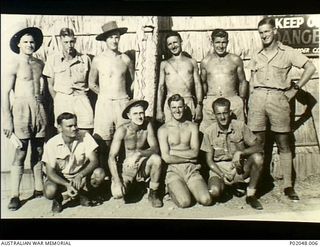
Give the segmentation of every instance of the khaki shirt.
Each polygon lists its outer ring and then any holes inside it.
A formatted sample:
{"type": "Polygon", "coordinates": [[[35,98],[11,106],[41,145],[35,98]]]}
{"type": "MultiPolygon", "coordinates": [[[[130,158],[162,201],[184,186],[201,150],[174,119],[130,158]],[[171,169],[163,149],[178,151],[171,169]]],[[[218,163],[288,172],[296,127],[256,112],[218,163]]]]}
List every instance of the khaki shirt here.
{"type": "Polygon", "coordinates": [[[255,145],[257,137],[246,125],[244,122],[236,120],[232,120],[227,131],[222,131],[219,127],[217,122],[214,123],[209,127],[205,130],[203,140],[201,146],[201,150],[205,152],[214,152],[214,161],[228,161],[232,160],[233,156],[236,151],[241,151],[245,149],[245,145],[250,146],[255,145]]]}
{"type": "Polygon", "coordinates": [[[77,53],[75,57],[71,60],[67,61],[64,58],[62,54],[56,54],[49,56],[44,68],[43,73],[46,76],[54,79],[54,90],[61,93],[68,94],[78,93],[82,94],[89,90],[88,85],[88,78],[89,70],[91,65],[91,61],[88,56],[83,54],[77,53]]]}
{"type": "Polygon", "coordinates": [[[249,65],[253,77],[251,79],[253,87],[269,87],[281,89],[287,89],[291,87],[291,79],[288,75],[293,65],[301,69],[308,60],[308,58],[304,55],[292,48],[288,46],[283,45],[281,42],[277,42],[278,46],[276,54],[270,59],[266,56],[264,50],[262,49],[253,55],[249,65]]]}
{"type": "Polygon", "coordinates": [[[71,150],[69,148],[65,143],[62,136],[61,132],[52,138],[45,144],[44,149],[44,153],[42,159],[43,162],[55,169],[58,173],[62,173],[66,179],[70,179],[74,177],[78,172],[84,168],[88,161],[88,157],[98,146],[97,144],[91,135],[87,133],[79,133],[75,141],[73,142],[71,150]]]}

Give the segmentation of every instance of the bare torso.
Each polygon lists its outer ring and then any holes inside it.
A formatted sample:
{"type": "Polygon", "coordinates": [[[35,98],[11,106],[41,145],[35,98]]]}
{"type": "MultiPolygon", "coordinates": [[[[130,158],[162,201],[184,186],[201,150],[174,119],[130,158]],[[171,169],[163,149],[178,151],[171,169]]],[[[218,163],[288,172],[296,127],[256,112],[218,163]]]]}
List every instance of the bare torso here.
{"type": "Polygon", "coordinates": [[[15,97],[33,97],[40,94],[40,80],[42,75],[42,71],[44,66],[42,61],[38,59],[31,57],[29,61],[24,58],[18,58],[15,62],[15,71],[12,72],[16,75],[16,78],[14,87],[15,97]]]}
{"type": "Polygon", "coordinates": [[[191,59],[184,56],[179,57],[181,58],[171,58],[166,61],[165,62],[164,73],[165,71],[165,82],[167,90],[167,98],[174,94],[178,93],[183,96],[191,96],[194,86],[194,76],[193,78],[194,68],[191,59]]]}
{"type": "Polygon", "coordinates": [[[107,98],[114,99],[119,99],[127,97],[126,84],[126,74],[128,71],[128,64],[126,63],[126,59],[130,59],[126,55],[121,53],[115,54],[104,53],[96,58],[97,67],[99,74],[99,79],[100,95],[107,98]]]}
{"type": "Polygon", "coordinates": [[[189,121],[184,121],[186,122],[181,123],[178,125],[174,124],[171,122],[169,122],[165,124],[165,128],[167,129],[168,137],[168,143],[171,151],[172,150],[186,150],[190,149],[191,133],[192,133],[191,126],[195,124],[189,121]]]}
{"type": "Polygon", "coordinates": [[[239,65],[237,56],[230,53],[223,57],[220,57],[215,54],[211,54],[206,57],[204,64],[205,64],[205,68],[207,72],[207,80],[208,88],[207,95],[219,95],[228,97],[233,96],[238,94],[238,78],[237,69],[239,65]]]}

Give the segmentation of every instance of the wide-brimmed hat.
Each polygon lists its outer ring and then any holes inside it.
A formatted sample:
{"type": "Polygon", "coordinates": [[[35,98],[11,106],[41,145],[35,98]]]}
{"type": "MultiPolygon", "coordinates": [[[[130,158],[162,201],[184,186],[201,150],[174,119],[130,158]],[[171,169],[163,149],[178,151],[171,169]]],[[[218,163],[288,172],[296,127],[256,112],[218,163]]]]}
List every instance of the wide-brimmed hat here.
{"type": "Polygon", "coordinates": [[[133,100],[131,100],[126,104],[125,108],[122,113],[122,116],[124,119],[128,119],[127,113],[130,111],[131,107],[132,107],[137,104],[143,105],[142,106],[144,109],[145,110],[148,108],[149,104],[147,101],[143,100],[131,99],[133,100]]]}
{"type": "Polygon", "coordinates": [[[26,34],[29,34],[33,36],[35,43],[35,51],[36,51],[41,47],[43,40],[43,36],[42,32],[39,28],[35,27],[26,27],[25,23],[18,23],[15,28],[15,30],[14,34],[10,40],[10,47],[12,51],[18,54],[20,52],[20,48],[17,46],[20,41],[21,37],[26,34]]]}
{"type": "Polygon", "coordinates": [[[109,34],[114,31],[119,31],[120,35],[121,35],[127,32],[128,28],[124,27],[118,27],[116,21],[111,21],[106,23],[102,26],[102,31],[104,32],[98,35],[97,34],[96,40],[101,41],[105,41],[109,34]]]}

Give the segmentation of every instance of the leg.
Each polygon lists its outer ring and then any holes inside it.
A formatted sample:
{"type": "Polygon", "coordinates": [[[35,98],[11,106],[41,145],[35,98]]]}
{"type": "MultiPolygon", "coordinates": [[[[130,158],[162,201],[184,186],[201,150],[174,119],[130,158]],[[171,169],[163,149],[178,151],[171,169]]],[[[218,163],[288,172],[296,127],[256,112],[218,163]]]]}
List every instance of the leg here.
{"type": "Polygon", "coordinates": [[[43,152],[43,148],[44,138],[35,138],[31,139],[31,166],[34,177],[35,186],[34,197],[41,197],[43,194],[43,181],[42,164],[41,160],[43,152]]]}
{"type": "Polygon", "coordinates": [[[207,206],[211,205],[212,201],[210,194],[208,190],[208,187],[203,178],[199,179],[198,178],[196,179],[191,180],[193,181],[189,181],[188,186],[191,192],[195,198],[197,202],[201,204],[202,205],[207,206]]]}
{"type": "Polygon", "coordinates": [[[168,184],[168,190],[171,197],[174,202],[177,206],[181,208],[185,208],[190,207],[192,202],[191,197],[191,195],[187,186],[184,181],[183,181],[179,179],[173,181],[168,184]]]}
{"type": "Polygon", "coordinates": [[[225,189],[225,185],[223,179],[222,179],[217,176],[211,176],[208,181],[208,186],[210,195],[212,196],[213,200],[218,200],[219,197],[221,197],[225,189]]]}
{"type": "Polygon", "coordinates": [[[163,203],[160,199],[158,193],[160,177],[161,177],[162,163],[162,161],[159,155],[153,153],[147,161],[145,169],[145,173],[146,175],[150,175],[150,183],[149,187],[150,189],[148,197],[149,201],[151,202],[153,207],[162,207],[163,203]]]}
{"type": "Polygon", "coordinates": [[[287,196],[292,200],[299,200],[299,198],[296,194],[293,189],[292,180],[292,171],[293,167],[292,160],[292,153],[290,147],[290,137],[289,133],[277,133],[275,134],[275,138],[279,151],[280,161],[280,165],[282,169],[283,173],[284,185],[284,191],[287,196]]]}
{"type": "Polygon", "coordinates": [[[62,203],[63,199],[60,189],[59,191],[59,186],[55,183],[49,180],[44,183],[44,194],[46,198],[53,201],[52,204],[52,212],[54,213],[58,213],[62,211],[62,203]]]}
{"type": "Polygon", "coordinates": [[[20,184],[24,170],[24,162],[26,157],[29,139],[19,139],[22,143],[22,148],[20,149],[16,149],[16,150],[13,162],[11,168],[11,198],[8,207],[11,210],[17,210],[21,205],[21,203],[19,197],[20,184]]]}

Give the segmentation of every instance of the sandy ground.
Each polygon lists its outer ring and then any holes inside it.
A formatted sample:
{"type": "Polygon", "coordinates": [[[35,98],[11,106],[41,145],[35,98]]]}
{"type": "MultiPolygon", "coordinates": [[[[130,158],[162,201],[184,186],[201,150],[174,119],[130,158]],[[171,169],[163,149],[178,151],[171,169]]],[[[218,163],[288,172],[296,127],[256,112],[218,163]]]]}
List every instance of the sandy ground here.
{"type": "MultiPolygon", "coordinates": [[[[9,195],[5,193],[1,193],[1,218],[131,218],[174,219],[207,219],[240,220],[287,221],[320,222],[320,176],[312,176],[303,181],[297,181],[295,187],[296,191],[300,197],[300,202],[293,202],[289,200],[283,195],[281,187],[282,181],[274,181],[274,188],[261,196],[259,201],[263,204],[264,210],[258,211],[253,209],[245,203],[245,197],[239,198],[235,197],[231,198],[224,202],[217,203],[207,208],[197,204],[190,208],[184,209],[178,208],[168,197],[164,198],[164,206],[161,208],[152,208],[147,199],[147,194],[143,195],[142,199],[134,203],[124,203],[123,201],[110,198],[101,205],[89,208],[77,205],[66,204],[64,209],[61,213],[53,215],[51,211],[51,201],[44,198],[40,198],[27,200],[19,210],[12,212],[7,209],[9,199],[9,195]]],[[[21,195],[21,200],[30,198],[32,192],[26,192],[21,195]]]]}

